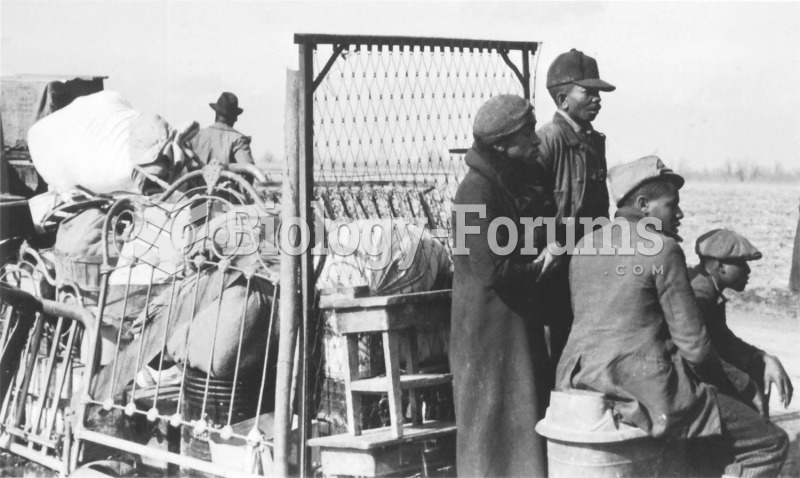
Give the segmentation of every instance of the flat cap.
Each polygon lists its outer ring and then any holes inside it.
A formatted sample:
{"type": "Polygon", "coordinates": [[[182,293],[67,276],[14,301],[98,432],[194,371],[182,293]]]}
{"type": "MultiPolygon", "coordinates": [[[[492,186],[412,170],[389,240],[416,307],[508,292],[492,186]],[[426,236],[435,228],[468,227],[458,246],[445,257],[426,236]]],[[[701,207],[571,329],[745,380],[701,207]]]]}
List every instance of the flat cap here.
{"type": "Polygon", "coordinates": [[[473,136],[480,141],[489,145],[493,144],[498,140],[515,133],[528,124],[533,125],[535,121],[533,113],[533,107],[529,101],[516,95],[499,95],[491,98],[481,106],[476,114],[473,129],[473,136]]]}
{"type": "Polygon", "coordinates": [[[725,229],[714,229],[700,236],[697,240],[695,246],[695,251],[698,256],[715,258],[722,260],[743,260],[748,261],[762,259],[762,253],[757,249],[743,236],[733,231],[725,229]]]}
{"type": "Polygon", "coordinates": [[[551,64],[547,73],[547,88],[573,83],[584,87],[597,89],[601,91],[614,91],[616,87],[600,79],[597,63],[595,59],[573,48],[568,52],[560,54],[551,64]]]}
{"type": "Polygon", "coordinates": [[[643,184],[654,180],[665,179],[673,182],[679,190],[683,185],[685,181],[683,177],[675,173],[663,163],[661,159],[656,156],[647,156],[631,162],[616,166],[610,169],[608,175],[608,181],[612,196],[617,206],[625,200],[630,193],[643,184]]]}

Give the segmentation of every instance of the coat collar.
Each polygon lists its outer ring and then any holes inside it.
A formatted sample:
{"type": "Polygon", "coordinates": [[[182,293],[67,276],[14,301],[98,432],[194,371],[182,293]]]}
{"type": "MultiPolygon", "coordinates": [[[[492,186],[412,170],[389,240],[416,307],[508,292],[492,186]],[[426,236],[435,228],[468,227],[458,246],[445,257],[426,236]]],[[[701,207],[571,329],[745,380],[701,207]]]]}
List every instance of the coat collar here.
{"type": "Polygon", "coordinates": [[[534,178],[530,177],[527,167],[536,167],[536,161],[527,164],[510,161],[498,155],[494,150],[482,147],[476,143],[467,153],[465,159],[466,165],[488,180],[497,191],[509,202],[519,208],[524,201],[526,196],[525,189],[534,178]]]}
{"type": "Polygon", "coordinates": [[[703,282],[702,286],[713,298],[716,304],[726,303],[728,298],[724,296],[713,276],[708,272],[702,263],[700,263],[693,268],[692,273],[694,277],[693,281],[701,281],[703,282]]]}
{"type": "Polygon", "coordinates": [[[592,127],[583,128],[570,118],[565,113],[560,110],[557,110],[553,118],[553,123],[560,128],[566,138],[567,142],[571,147],[581,143],[581,139],[580,134],[589,131],[593,131],[592,127]]]}
{"type": "Polygon", "coordinates": [[[234,128],[224,123],[220,122],[215,122],[214,124],[209,127],[211,128],[226,131],[236,131],[234,128]]]}
{"type": "MultiPolygon", "coordinates": [[[[646,217],[639,208],[628,206],[623,206],[616,210],[615,217],[619,217],[627,220],[630,222],[637,222],[646,217]]],[[[657,230],[650,227],[647,228],[657,233],[671,238],[678,242],[682,242],[682,237],[675,233],[657,230]]]]}

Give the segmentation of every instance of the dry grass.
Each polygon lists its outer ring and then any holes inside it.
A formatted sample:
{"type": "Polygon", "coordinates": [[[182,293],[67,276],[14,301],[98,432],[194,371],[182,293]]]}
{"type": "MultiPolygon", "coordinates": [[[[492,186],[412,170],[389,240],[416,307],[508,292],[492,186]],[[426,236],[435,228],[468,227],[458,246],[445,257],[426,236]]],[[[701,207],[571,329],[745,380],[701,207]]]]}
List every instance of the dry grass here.
{"type": "Polygon", "coordinates": [[[686,216],[682,222],[681,233],[684,239],[683,247],[690,265],[696,264],[698,260],[694,248],[696,238],[706,231],[717,228],[726,228],[734,230],[748,238],[765,256],[762,260],[751,262],[752,272],[748,287],[743,293],[725,292],[731,299],[731,306],[738,308],[756,307],[769,309],[785,314],[797,316],[800,297],[788,293],[788,285],[795,233],[798,221],[800,201],[800,185],[783,183],[750,183],[734,182],[720,183],[689,181],[681,191],[681,206],[686,216]]]}

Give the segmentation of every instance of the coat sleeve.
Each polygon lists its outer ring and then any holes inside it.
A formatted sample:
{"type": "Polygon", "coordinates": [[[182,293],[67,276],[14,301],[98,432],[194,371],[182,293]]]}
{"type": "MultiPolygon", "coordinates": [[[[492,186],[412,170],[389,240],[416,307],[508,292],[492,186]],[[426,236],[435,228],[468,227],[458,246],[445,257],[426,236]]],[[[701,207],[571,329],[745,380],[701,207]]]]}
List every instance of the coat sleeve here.
{"type": "Polygon", "coordinates": [[[246,164],[254,164],[254,162],[251,151],[250,147],[250,143],[251,139],[247,136],[241,136],[237,138],[232,148],[234,157],[237,163],[246,164]]]}
{"type": "Polygon", "coordinates": [[[746,371],[751,371],[754,365],[761,361],[766,352],[744,341],[734,334],[727,324],[725,313],[724,304],[717,304],[715,298],[701,293],[696,295],[697,303],[703,317],[710,337],[721,358],[737,368],[746,371]]]}
{"type": "Polygon", "coordinates": [[[724,383],[724,375],[721,363],[708,334],[689,282],[684,253],[674,240],[666,238],[662,252],[655,257],[655,266],[662,265],[661,273],[654,273],[659,299],[670,334],[681,355],[703,381],[718,385],[724,383]],[[657,264],[659,258],[664,260],[661,264],[657,264]]]}
{"type": "MultiPolygon", "coordinates": [[[[483,218],[477,213],[467,212],[463,217],[463,224],[458,224],[458,215],[454,214],[454,225],[453,229],[456,234],[461,227],[473,227],[474,233],[465,234],[464,240],[471,271],[488,287],[494,288],[503,283],[509,282],[529,281],[531,286],[541,271],[541,263],[534,263],[535,256],[521,256],[517,253],[505,254],[499,254],[493,251],[489,243],[489,234],[490,224],[497,218],[505,215],[500,212],[496,198],[491,197],[491,191],[487,188],[475,187],[468,201],[461,204],[486,205],[486,213],[483,218]]],[[[495,243],[504,246],[509,238],[505,226],[497,228],[495,243]]],[[[524,243],[523,228],[518,228],[517,244],[520,248],[524,243]]]]}

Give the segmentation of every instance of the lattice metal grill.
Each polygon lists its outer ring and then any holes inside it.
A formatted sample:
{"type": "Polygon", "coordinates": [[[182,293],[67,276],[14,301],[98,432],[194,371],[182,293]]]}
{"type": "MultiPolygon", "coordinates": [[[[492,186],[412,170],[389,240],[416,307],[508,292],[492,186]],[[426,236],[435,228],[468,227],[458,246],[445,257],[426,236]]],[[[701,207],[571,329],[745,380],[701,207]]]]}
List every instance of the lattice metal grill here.
{"type": "MultiPolygon", "coordinates": [[[[310,97],[312,144],[305,143],[313,157],[300,158],[313,173],[314,198],[322,202],[329,219],[401,219],[400,224],[412,224],[427,231],[444,245],[444,256],[449,270],[451,205],[459,184],[467,171],[463,156],[473,143],[472,127],[477,110],[487,99],[499,94],[516,94],[524,97],[532,94],[530,68],[536,62],[537,43],[378,37],[297,36],[295,41],[313,49],[313,55],[304,65],[312,71],[313,93],[310,97]]],[[[345,431],[343,385],[335,364],[326,360],[338,343],[320,315],[315,315],[309,328],[321,340],[311,340],[311,400],[321,423],[329,422],[328,434],[345,431]]],[[[419,335],[420,360],[434,367],[447,365],[447,330],[428,330],[419,335]]],[[[452,420],[451,392],[448,386],[427,390],[424,398],[429,418],[452,420]]],[[[382,351],[377,337],[361,336],[361,374],[373,375],[383,373],[382,351]]],[[[385,404],[376,396],[374,402],[361,402],[365,427],[386,425],[385,404]]],[[[351,260],[338,276],[322,278],[345,285],[363,285],[358,275],[368,275],[362,264],[351,260]]],[[[415,259],[428,264],[442,261],[435,247],[422,248],[415,259]]],[[[371,291],[378,294],[416,292],[412,285],[407,288],[371,291]]],[[[316,289],[324,289],[326,284],[318,280],[316,289]]],[[[410,231],[401,227],[400,239],[410,231]]],[[[338,260],[329,254],[327,261],[338,260]]],[[[434,288],[450,285],[434,284],[434,288]]]]}
{"type": "MultiPolygon", "coordinates": [[[[338,207],[337,213],[354,217],[385,217],[389,214],[449,231],[450,205],[460,180],[466,172],[462,153],[472,145],[472,125],[477,108],[492,96],[509,93],[524,96],[525,88],[498,50],[489,48],[458,48],[423,46],[356,46],[342,50],[320,82],[313,96],[314,122],[314,184],[325,194],[350,207],[338,207]],[[418,193],[410,196],[397,193],[399,188],[418,193]]],[[[315,72],[321,71],[332,54],[333,45],[321,45],[314,51],[315,72]]],[[[507,53],[510,60],[519,63],[522,55],[534,55],[529,51],[507,53]]]]}

